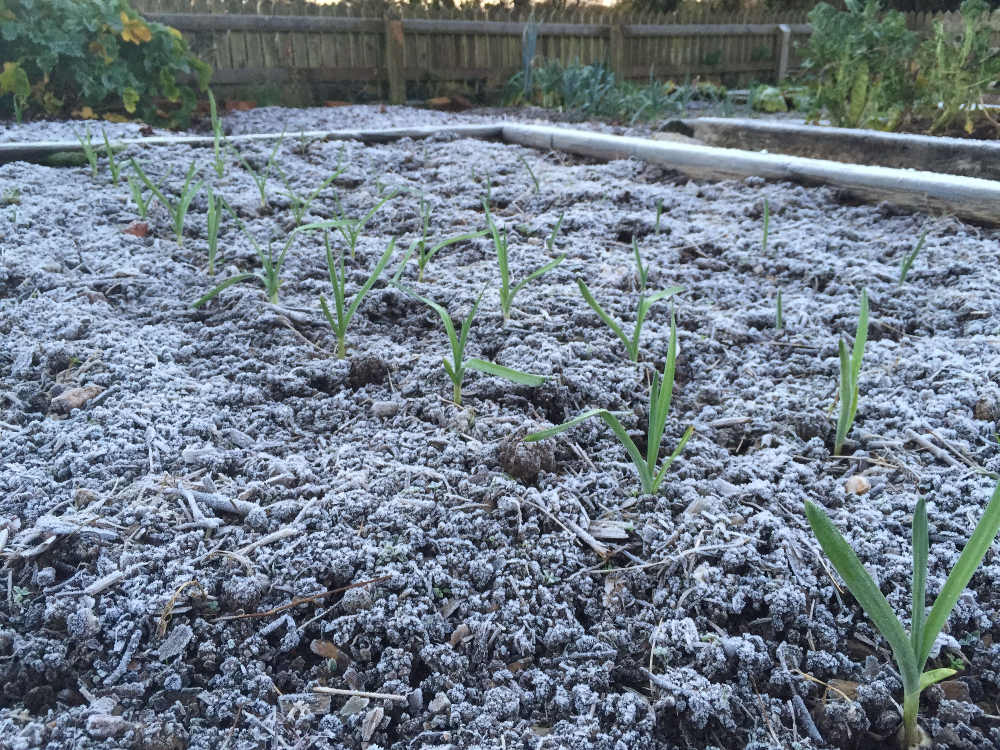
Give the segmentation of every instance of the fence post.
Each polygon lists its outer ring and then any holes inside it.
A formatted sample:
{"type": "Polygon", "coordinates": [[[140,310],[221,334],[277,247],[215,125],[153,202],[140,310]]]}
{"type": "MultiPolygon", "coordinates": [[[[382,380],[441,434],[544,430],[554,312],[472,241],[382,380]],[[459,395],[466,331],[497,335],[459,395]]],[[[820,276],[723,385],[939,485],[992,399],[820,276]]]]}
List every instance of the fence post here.
{"type": "Polygon", "coordinates": [[[401,18],[386,15],[385,20],[385,64],[388,86],[389,104],[405,104],[405,76],[403,66],[404,44],[404,37],[403,26],[401,18]]]}
{"type": "Polygon", "coordinates": [[[777,79],[779,83],[787,78],[789,61],[791,33],[790,25],[785,24],[779,24],[777,30],[778,36],[777,75],[777,79]]]}
{"type": "Polygon", "coordinates": [[[610,26],[609,31],[609,40],[608,57],[609,65],[612,71],[619,80],[624,81],[627,75],[626,66],[626,52],[623,25],[614,21],[610,26]]]}

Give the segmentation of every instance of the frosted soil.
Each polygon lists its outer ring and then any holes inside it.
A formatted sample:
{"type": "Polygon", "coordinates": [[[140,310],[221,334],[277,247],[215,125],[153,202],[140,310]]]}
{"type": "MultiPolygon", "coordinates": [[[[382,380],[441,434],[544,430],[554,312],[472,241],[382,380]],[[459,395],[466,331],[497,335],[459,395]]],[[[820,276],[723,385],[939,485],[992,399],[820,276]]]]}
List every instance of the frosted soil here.
{"type": "MultiPolygon", "coordinates": [[[[1000,232],[855,201],[839,191],[758,180],[700,183],[636,162],[591,163],[568,156],[446,136],[382,145],[284,142],[278,161],[298,193],[310,192],[342,158],[349,168],[317,197],[306,220],[362,214],[387,190],[406,190],[374,214],[346,266],[350,293],[395,236],[397,253],[351,323],[346,360],[337,360],[318,298],[331,292],[320,234],[291,245],[276,306],[252,283],[235,284],[201,310],[190,304],[208,290],[205,195],[195,197],[178,247],[166,211],[154,202],[143,237],[124,232],[138,217],[128,189],[88,170],[16,163],[0,166],[0,290],[0,546],[5,556],[0,614],[0,746],[25,748],[852,748],[893,746],[901,687],[887,646],[831,575],[802,514],[806,498],[825,506],[899,611],[908,609],[910,516],[918,495],[926,496],[931,522],[929,594],[936,594],[996,483],[969,467],[1000,472],[1000,232]],[[665,358],[671,308],[676,312],[680,342],[676,391],[662,451],[667,455],[690,424],[696,431],[656,496],[643,495],[624,451],[601,421],[530,447],[518,437],[594,406],[618,410],[637,439],[645,423],[648,379],[665,358]],[[430,203],[432,238],[481,229],[487,189],[497,221],[509,231],[514,280],[561,253],[567,260],[518,294],[510,324],[501,324],[493,243],[483,237],[444,249],[417,281],[415,263],[402,269],[402,290],[386,283],[420,228],[418,192],[430,203]],[[469,372],[458,407],[440,361],[450,350],[438,317],[405,289],[433,298],[462,318],[485,288],[467,353],[550,377],[536,389],[469,372]],[[831,457],[838,337],[852,337],[862,288],[871,298],[872,322],[848,458],[831,457]],[[675,300],[654,304],[642,333],[638,365],[580,297],[575,279],[584,278],[602,305],[630,328],[638,298],[631,238],[637,238],[652,289],[683,285],[675,300]],[[926,229],[926,244],[903,286],[897,286],[900,261],[926,229]],[[777,290],[782,290],[785,329],[773,329],[777,290]],[[862,496],[844,490],[856,474],[872,485],[862,496]],[[767,250],[761,251],[764,199],[771,209],[767,250]],[[561,230],[550,252],[545,241],[561,216],[561,230]],[[315,692],[317,686],[380,697],[315,692]]],[[[1000,549],[995,544],[949,621],[931,666],[963,666],[959,676],[925,692],[921,721],[939,749],[1000,747],[1000,549]]],[[[272,177],[265,211],[250,175],[231,157],[221,180],[210,167],[211,149],[133,147],[127,154],[175,192],[192,160],[260,242],[280,248],[294,223],[282,182],[272,177]]],[[[355,107],[306,111],[258,110],[229,116],[231,132],[466,122],[469,117],[355,107]]],[[[256,267],[256,255],[228,215],[220,231],[218,280],[256,267]]],[[[52,138],[58,123],[16,127],[18,137],[52,138]]],[[[270,149],[262,143],[239,149],[259,169],[270,149]]]]}

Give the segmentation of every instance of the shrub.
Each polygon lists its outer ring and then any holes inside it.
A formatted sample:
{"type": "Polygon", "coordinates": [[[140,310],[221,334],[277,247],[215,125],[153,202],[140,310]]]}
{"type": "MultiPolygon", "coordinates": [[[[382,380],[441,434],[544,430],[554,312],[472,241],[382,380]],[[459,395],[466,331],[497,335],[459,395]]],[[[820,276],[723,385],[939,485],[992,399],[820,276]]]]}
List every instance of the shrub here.
{"type": "Polygon", "coordinates": [[[74,112],[86,118],[101,116],[114,121],[134,116],[146,121],[173,126],[186,126],[197,100],[193,88],[182,82],[193,77],[201,90],[206,89],[211,68],[194,56],[178,31],[161,24],[144,21],[126,0],[0,0],[0,38],[3,42],[0,81],[0,114],[37,114],[54,115],[74,112]]]}
{"type": "Polygon", "coordinates": [[[842,127],[874,127],[880,129],[896,129],[907,114],[915,97],[914,82],[908,66],[917,48],[917,36],[906,28],[905,17],[897,11],[883,12],[879,0],[846,0],[846,10],[842,11],[822,1],[808,14],[813,30],[807,48],[807,58],[803,66],[813,75],[816,92],[814,117],[824,109],[834,125],[842,127]]]}

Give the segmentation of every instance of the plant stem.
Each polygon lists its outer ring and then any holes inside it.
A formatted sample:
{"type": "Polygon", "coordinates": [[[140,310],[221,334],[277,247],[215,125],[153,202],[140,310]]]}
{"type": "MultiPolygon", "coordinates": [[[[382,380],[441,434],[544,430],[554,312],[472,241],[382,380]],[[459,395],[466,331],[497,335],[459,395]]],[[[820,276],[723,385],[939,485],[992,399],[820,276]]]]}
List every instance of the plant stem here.
{"type": "Polygon", "coordinates": [[[338,333],[337,340],[337,359],[344,359],[346,355],[345,335],[338,333]]]}
{"type": "Polygon", "coordinates": [[[919,708],[919,703],[920,691],[908,691],[904,690],[903,715],[903,737],[902,746],[904,750],[910,750],[914,745],[917,738],[917,715],[919,708]]]}
{"type": "Polygon", "coordinates": [[[461,384],[461,378],[459,378],[458,382],[455,382],[453,386],[453,402],[457,405],[461,405],[462,401],[461,384]]]}

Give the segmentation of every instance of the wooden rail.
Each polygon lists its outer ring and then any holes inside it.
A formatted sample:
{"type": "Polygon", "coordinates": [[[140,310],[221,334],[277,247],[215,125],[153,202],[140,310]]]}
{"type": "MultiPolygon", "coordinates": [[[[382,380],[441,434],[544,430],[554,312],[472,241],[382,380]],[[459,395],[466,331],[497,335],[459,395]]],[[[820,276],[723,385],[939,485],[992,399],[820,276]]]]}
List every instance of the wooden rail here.
{"type": "MultiPolygon", "coordinates": [[[[487,87],[499,87],[521,68],[521,48],[527,23],[523,21],[410,18],[359,18],[313,15],[246,15],[235,13],[152,13],[145,17],[178,29],[190,39],[193,49],[213,66],[216,85],[240,85],[298,83],[309,85],[353,81],[380,84],[392,104],[405,101],[407,83],[481,82],[487,87]]],[[[620,23],[613,17],[604,23],[538,22],[536,56],[584,63],[605,62],[619,77],[637,79],[706,76],[782,80],[798,63],[793,37],[805,38],[811,31],[806,23],[620,23]]]]}

